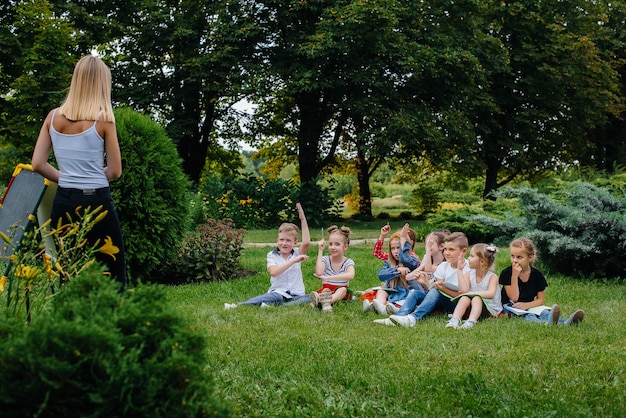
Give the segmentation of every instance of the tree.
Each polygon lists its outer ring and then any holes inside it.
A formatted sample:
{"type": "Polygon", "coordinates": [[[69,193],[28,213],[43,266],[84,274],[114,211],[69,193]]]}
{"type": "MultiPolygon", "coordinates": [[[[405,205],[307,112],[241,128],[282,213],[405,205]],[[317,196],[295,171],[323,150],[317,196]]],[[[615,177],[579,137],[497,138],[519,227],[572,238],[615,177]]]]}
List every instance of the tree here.
{"type": "Polygon", "coordinates": [[[2,12],[0,19],[0,98],[0,154],[2,158],[0,169],[2,177],[9,177],[17,163],[29,162],[42,123],[48,112],[62,102],[70,82],[74,65],[79,55],[79,51],[75,47],[77,35],[71,23],[55,15],[49,2],[45,0],[4,4],[0,8],[2,12]]]}
{"type": "Polygon", "coordinates": [[[618,165],[626,166],[626,144],[623,140],[626,136],[626,118],[623,98],[626,97],[626,84],[624,80],[626,76],[626,54],[626,34],[623,29],[626,18],[626,4],[622,1],[608,3],[607,20],[600,23],[601,31],[595,42],[602,52],[605,59],[612,63],[619,76],[619,96],[621,100],[615,107],[608,110],[608,123],[596,126],[587,134],[588,144],[578,157],[581,165],[591,167],[613,173],[618,165]]]}
{"type": "Polygon", "coordinates": [[[543,171],[557,169],[562,165],[574,162],[584,147],[586,134],[589,130],[602,125],[618,102],[617,75],[611,64],[602,54],[595,42],[605,16],[604,5],[596,2],[577,1],[565,3],[556,0],[546,1],[531,1],[495,2],[491,4],[489,14],[489,34],[500,42],[507,55],[507,66],[494,68],[485,63],[490,73],[489,83],[481,86],[490,99],[482,103],[471,98],[466,103],[468,111],[474,120],[475,146],[468,149],[466,168],[485,171],[484,197],[490,196],[491,192],[519,176],[530,178],[543,171]]]}
{"type": "Polygon", "coordinates": [[[114,98],[119,102],[151,115],[165,126],[169,136],[174,140],[183,162],[183,168],[192,181],[198,182],[208,160],[219,161],[231,170],[241,166],[241,161],[237,152],[225,150],[218,142],[214,130],[216,123],[242,95],[243,79],[252,76],[244,70],[242,65],[254,51],[257,36],[255,12],[246,1],[223,1],[189,0],[167,1],[126,1],[112,0],[104,2],[78,2],[66,4],[67,10],[76,21],[76,25],[87,32],[91,38],[99,42],[98,50],[111,65],[115,84],[114,98]],[[102,30],[101,22],[107,22],[106,28],[102,30]]]}

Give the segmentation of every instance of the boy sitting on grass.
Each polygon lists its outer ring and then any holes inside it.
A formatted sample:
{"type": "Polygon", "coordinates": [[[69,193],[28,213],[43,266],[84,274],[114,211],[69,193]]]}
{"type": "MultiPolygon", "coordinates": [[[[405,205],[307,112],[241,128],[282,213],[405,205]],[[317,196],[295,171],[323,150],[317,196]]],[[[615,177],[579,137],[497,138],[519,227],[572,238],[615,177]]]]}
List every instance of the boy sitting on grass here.
{"type": "Polygon", "coordinates": [[[299,202],[296,206],[301,224],[302,234],[302,242],[299,248],[296,248],[299,229],[294,223],[282,223],[278,230],[277,247],[267,254],[267,268],[270,275],[270,287],[267,293],[238,303],[225,303],[224,309],[234,309],[239,305],[253,305],[262,307],[290,303],[309,303],[309,297],[305,292],[301,267],[301,262],[309,258],[306,253],[310,244],[310,235],[306,218],[299,202]]]}

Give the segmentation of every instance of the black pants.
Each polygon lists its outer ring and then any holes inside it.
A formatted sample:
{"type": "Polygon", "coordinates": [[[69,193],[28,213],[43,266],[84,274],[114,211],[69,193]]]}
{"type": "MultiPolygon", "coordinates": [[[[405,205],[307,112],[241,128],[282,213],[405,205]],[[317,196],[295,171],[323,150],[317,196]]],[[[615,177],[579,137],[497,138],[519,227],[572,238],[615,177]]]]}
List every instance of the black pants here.
{"type": "Polygon", "coordinates": [[[95,256],[96,260],[106,265],[112,277],[121,283],[123,290],[127,284],[126,265],[123,239],[119,219],[108,187],[96,189],[84,190],[59,187],[54,198],[51,214],[52,227],[56,227],[59,219],[63,219],[62,223],[66,225],[68,213],[74,222],[78,218],[74,210],[80,205],[83,212],[87,206],[92,210],[101,205],[108,212],[105,218],[96,224],[87,235],[89,245],[94,245],[98,239],[103,246],[106,237],[111,237],[112,243],[120,249],[113,259],[110,255],[96,252],[95,256]]]}

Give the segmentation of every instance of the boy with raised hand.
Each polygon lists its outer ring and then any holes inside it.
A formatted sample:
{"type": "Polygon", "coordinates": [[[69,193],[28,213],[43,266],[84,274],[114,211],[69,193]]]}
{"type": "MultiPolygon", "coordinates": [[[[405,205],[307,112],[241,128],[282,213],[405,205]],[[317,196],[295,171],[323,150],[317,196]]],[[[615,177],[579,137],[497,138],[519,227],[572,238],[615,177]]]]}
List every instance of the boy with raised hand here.
{"type": "Polygon", "coordinates": [[[446,237],[444,243],[444,255],[445,261],[440,264],[434,272],[432,286],[428,291],[421,303],[409,314],[399,315],[391,315],[389,318],[373,321],[377,323],[392,326],[400,325],[406,327],[414,327],[417,321],[428,315],[437,308],[449,313],[453,312],[456,304],[451,299],[459,295],[458,274],[458,269],[463,273],[469,272],[469,266],[464,257],[469,245],[467,237],[461,232],[454,232],[446,237]]]}
{"type": "Polygon", "coordinates": [[[240,305],[254,305],[264,307],[274,304],[309,303],[309,296],[305,292],[301,267],[301,262],[309,258],[306,253],[310,244],[310,235],[306,218],[301,205],[297,202],[296,207],[301,224],[302,236],[302,241],[299,248],[297,248],[298,226],[292,223],[284,223],[279,226],[277,241],[277,247],[267,254],[267,269],[270,275],[270,287],[267,293],[236,304],[232,303],[225,303],[225,309],[232,309],[240,305]]]}

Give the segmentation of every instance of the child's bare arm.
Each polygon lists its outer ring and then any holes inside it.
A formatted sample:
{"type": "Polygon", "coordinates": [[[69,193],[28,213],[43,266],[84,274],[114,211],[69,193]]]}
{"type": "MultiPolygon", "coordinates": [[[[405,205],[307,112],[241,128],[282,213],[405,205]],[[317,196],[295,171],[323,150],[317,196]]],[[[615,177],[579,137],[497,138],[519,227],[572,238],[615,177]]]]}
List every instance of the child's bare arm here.
{"type": "Polygon", "coordinates": [[[302,242],[301,242],[299,250],[302,255],[305,255],[307,252],[311,241],[310,234],[306,217],[303,209],[300,203],[297,203],[296,206],[301,224],[302,238],[302,242]]]}
{"type": "Polygon", "coordinates": [[[296,257],[294,257],[283,263],[279,265],[271,265],[267,268],[270,275],[274,277],[279,275],[283,273],[293,265],[295,264],[309,259],[309,257],[303,254],[301,254],[296,257]]]}
{"type": "Polygon", "coordinates": [[[538,306],[544,305],[545,301],[545,291],[539,291],[536,297],[533,301],[529,302],[518,302],[514,304],[514,307],[521,309],[527,309],[538,306]]]}
{"type": "Polygon", "coordinates": [[[323,254],[325,246],[325,241],[326,240],[322,239],[318,242],[318,253],[316,263],[315,275],[319,278],[323,275],[325,268],[325,264],[323,261],[323,254]]]}

